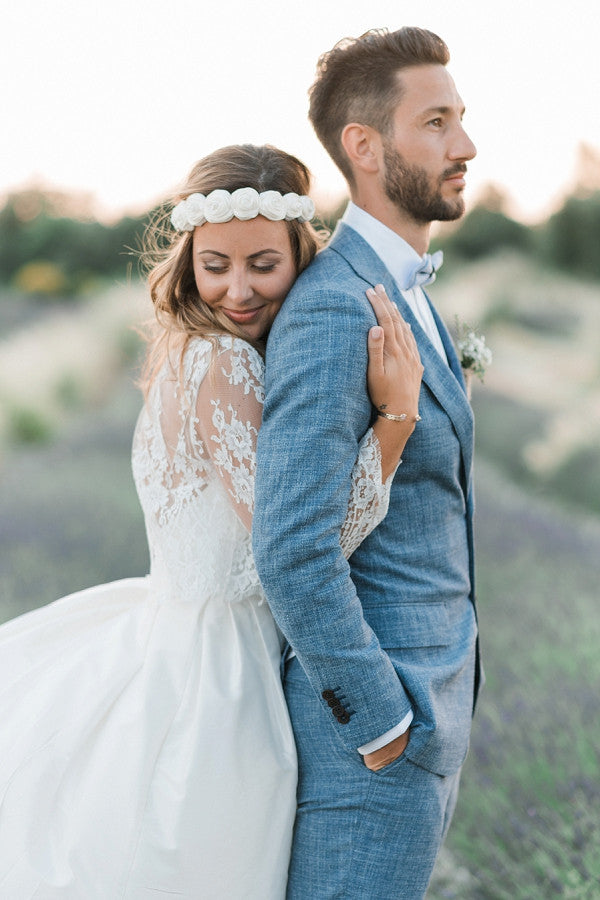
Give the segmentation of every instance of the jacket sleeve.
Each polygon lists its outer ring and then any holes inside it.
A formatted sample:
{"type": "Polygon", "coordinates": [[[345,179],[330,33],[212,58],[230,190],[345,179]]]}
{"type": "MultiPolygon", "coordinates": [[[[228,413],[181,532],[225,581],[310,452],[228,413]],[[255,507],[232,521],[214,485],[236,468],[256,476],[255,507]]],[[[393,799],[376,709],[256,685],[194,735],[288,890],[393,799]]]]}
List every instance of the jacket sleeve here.
{"type": "Polygon", "coordinates": [[[388,657],[366,621],[340,545],[340,532],[347,510],[351,473],[357,456],[359,441],[369,426],[371,410],[366,384],[368,327],[376,323],[366,298],[334,290],[310,289],[302,278],[286,301],[269,338],[266,372],[266,400],[259,434],[253,542],[256,565],[275,618],[296,653],[343,743],[352,750],[395,727],[411,709],[410,701],[388,657]]]}

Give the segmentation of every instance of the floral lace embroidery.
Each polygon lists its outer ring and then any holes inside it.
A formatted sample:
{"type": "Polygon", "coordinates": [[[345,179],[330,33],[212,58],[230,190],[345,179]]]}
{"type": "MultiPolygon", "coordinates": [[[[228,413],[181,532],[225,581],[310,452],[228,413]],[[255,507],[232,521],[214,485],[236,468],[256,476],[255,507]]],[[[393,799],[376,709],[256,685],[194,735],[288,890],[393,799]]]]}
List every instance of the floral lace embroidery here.
{"type": "MultiPolygon", "coordinates": [[[[250,535],[252,520],[257,437],[264,398],[264,363],[257,351],[240,339],[219,337],[215,346],[207,340],[194,340],[189,345],[180,370],[179,363],[165,366],[154,384],[136,427],[132,456],[135,481],[144,511],[152,561],[152,572],[168,595],[203,603],[214,595],[229,603],[250,598],[262,603],[263,595],[253,561],[250,535]]],[[[347,516],[341,531],[341,546],[347,558],[387,513],[390,480],[382,485],[380,448],[371,429],[362,440],[353,473],[347,516]]]]}

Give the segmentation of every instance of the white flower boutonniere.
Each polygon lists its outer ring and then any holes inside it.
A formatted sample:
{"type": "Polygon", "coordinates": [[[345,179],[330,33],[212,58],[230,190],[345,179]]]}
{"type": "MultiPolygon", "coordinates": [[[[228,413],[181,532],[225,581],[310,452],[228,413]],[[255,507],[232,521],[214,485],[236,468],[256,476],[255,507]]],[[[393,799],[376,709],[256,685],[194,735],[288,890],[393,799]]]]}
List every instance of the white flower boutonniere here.
{"type": "Polygon", "coordinates": [[[461,323],[456,316],[457,338],[457,344],[459,352],[459,357],[467,388],[467,398],[471,400],[471,384],[472,376],[476,375],[483,382],[486,369],[492,362],[492,352],[486,345],[484,335],[478,333],[466,323],[461,323]]]}

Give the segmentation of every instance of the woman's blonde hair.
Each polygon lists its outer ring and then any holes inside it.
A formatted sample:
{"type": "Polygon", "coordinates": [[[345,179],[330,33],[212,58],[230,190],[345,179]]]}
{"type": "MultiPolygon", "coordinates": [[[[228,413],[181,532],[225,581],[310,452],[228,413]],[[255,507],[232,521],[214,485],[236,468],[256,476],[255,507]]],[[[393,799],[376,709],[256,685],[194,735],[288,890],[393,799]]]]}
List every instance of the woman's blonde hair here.
{"type": "MultiPolygon", "coordinates": [[[[148,339],[149,345],[142,371],[141,385],[146,394],[174,342],[181,351],[181,358],[191,338],[198,337],[213,339],[216,334],[228,334],[248,340],[242,330],[217,309],[212,309],[200,298],[195,280],[192,254],[193,232],[176,232],[169,221],[173,204],[197,192],[206,195],[218,188],[232,192],[239,188],[250,187],[258,191],[277,190],[282,194],[293,192],[303,196],[310,191],[310,172],[299,159],[272,146],[232,145],[215,151],[197,162],[175,198],[156,213],[146,230],[141,258],[143,269],[146,273],[155,313],[156,321],[148,339]]],[[[296,274],[300,273],[313,259],[320,245],[320,237],[310,223],[291,220],[285,222],[289,234],[296,274]]],[[[256,349],[264,350],[260,342],[256,349]]]]}

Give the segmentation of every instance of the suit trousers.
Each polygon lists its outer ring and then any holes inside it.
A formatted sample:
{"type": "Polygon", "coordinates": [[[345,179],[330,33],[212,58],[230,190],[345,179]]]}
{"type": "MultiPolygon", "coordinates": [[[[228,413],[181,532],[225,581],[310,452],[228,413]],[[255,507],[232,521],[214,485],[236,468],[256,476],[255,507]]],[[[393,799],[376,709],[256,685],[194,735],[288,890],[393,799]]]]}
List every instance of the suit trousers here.
{"type": "Polygon", "coordinates": [[[297,744],[299,768],[298,803],[287,896],[290,900],[423,900],[437,854],[449,825],[456,802],[460,772],[444,777],[428,771],[402,756],[379,772],[370,772],[358,752],[349,752],[342,744],[297,659],[287,662],[284,681],[286,697],[297,744]]]}

